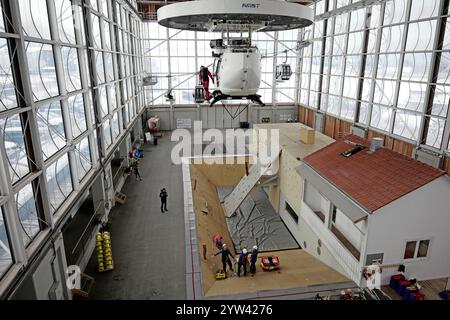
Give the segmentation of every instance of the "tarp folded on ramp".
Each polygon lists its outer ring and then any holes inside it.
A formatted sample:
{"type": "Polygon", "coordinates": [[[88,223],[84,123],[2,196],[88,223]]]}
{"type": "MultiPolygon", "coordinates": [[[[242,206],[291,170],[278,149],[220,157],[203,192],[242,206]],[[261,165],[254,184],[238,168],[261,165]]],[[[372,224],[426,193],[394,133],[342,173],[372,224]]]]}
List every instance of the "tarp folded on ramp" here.
{"type": "MultiPolygon", "coordinates": [[[[262,187],[256,187],[250,193],[240,206],[235,215],[230,218],[226,218],[229,231],[235,248],[238,253],[245,247],[250,250],[255,244],[258,245],[260,252],[290,249],[296,249],[300,247],[296,242],[279,216],[275,211],[262,187]]],[[[233,191],[233,187],[218,187],[219,200],[223,202],[226,196],[233,191]]]]}

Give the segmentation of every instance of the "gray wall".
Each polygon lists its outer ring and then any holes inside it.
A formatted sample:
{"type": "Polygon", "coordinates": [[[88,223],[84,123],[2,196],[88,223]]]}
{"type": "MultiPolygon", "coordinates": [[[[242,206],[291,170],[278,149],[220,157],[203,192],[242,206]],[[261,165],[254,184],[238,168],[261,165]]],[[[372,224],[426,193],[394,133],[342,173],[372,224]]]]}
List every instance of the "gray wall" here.
{"type": "Polygon", "coordinates": [[[72,297],[66,286],[66,274],[67,267],[64,248],[63,239],[61,234],[54,240],[54,245],[47,248],[41,259],[36,265],[30,276],[23,282],[21,284],[12,295],[12,299],[17,300],[33,300],[68,299],[72,297]]]}
{"type": "Polygon", "coordinates": [[[172,108],[168,107],[154,107],[148,108],[147,113],[148,116],[158,115],[161,119],[161,129],[166,131],[176,129],[177,119],[191,119],[191,121],[202,120],[204,129],[217,128],[239,128],[240,122],[261,123],[263,118],[270,118],[272,123],[286,122],[287,118],[297,119],[298,108],[295,106],[281,106],[273,107],[269,106],[263,107],[257,107],[250,105],[246,110],[242,105],[240,110],[236,107],[229,107],[227,108],[231,115],[226,111],[224,107],[220,105],[213,106],[215,107],[202,106],[198,108],[194,106],[177,106],[172,108]]]}

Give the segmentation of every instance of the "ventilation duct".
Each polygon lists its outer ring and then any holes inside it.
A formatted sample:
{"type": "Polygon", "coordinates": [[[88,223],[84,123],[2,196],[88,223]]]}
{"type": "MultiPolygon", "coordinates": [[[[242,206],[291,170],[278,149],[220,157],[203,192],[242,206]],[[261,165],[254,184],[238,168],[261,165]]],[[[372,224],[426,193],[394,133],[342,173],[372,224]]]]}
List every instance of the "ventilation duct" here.
{"type": "Polygon", "coordinates": [[[384,144],[384,140],[382,138],[376,137],[371,140],[370,150],[369,148],[369,153],[374,153],[378,150],[382,148],[384,144]]]}

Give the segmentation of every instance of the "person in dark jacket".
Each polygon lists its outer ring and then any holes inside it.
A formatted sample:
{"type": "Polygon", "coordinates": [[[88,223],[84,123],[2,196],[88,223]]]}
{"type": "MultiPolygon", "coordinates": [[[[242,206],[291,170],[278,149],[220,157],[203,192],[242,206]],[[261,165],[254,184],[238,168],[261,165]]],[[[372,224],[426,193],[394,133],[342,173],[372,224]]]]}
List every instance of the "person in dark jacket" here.
{"type": "Polygon", "coordinates": [[[161,212],[164,213],[165,211],[169,211],[167,209],[167,202],[168,194],[165,188],[163,188],[160,193],[161,205],[161,212]]]}
{"type": "Polygon", "coordinates": [[[258,247],[255,245],[253,248],[250,259],[250,272],[252,276],[256,273],[256,264],[258,256],[258,247]]]}
{"type": "Polygon", "coordinates": [[[246,248],[244,248],[241,253],[238,260],[238,275],[240,278],[241,268],[242,267],[243,267],[244,275],[245,277],[247,274],[247,270],[248,256],[248,252],[246,248]]]}
{"type": "Polygon", "coordinates": [[[228,263],[230,270],[233,270],[233,266],[231,261],[230,258],[234,259],[233,255],[231,253],[228,249],[226,244],[224,242],[222,245],[222,249],[215,253],[214,256],[216,256],[219,254],[221,254],[222,265],[223,267],[223,271],[226,275],[226,266],[228,263]]]}

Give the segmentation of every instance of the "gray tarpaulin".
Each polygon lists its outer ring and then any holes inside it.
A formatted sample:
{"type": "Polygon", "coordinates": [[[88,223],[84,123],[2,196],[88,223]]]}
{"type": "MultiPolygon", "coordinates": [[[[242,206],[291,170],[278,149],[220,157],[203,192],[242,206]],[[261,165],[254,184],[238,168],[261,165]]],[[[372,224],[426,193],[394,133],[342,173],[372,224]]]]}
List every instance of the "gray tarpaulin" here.
{"type": "MultiPolygon", "coordinates": [[[[241,252],[242,248],[245,247],[250,251],[255,244],[258,245],[260,252],[300,248],[282,221],[279,215],[275,211],[262,187],[256,187],[250,193],[238,209],[235,216],[226,219],[233,243],[237,252],[241,252]]],[[[223,201],[226,196],[232,192],[233,187],[218,187],[219,200],[223,201]]]]}

